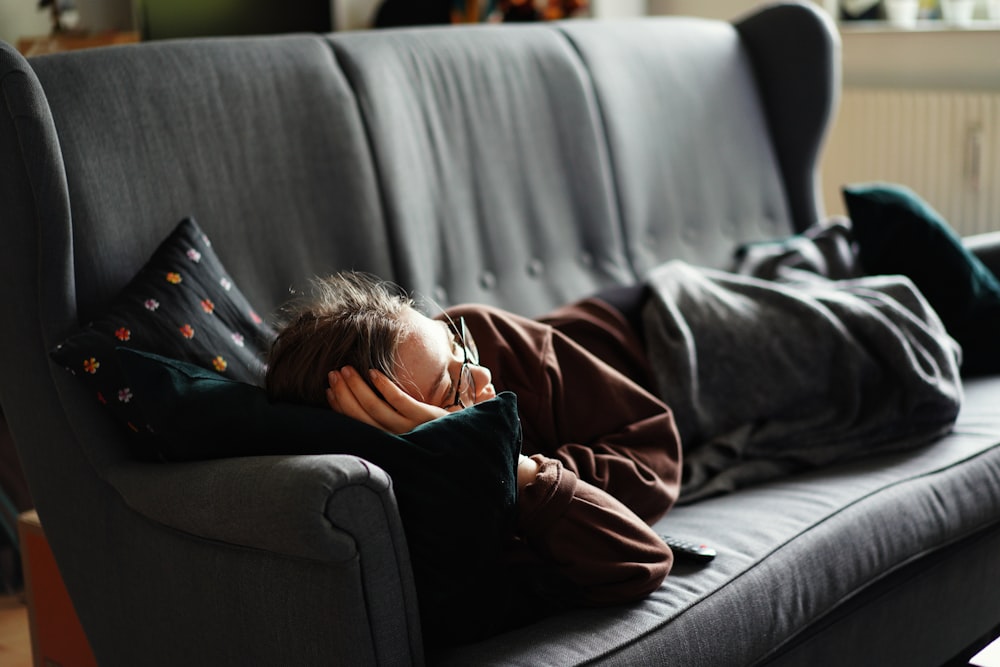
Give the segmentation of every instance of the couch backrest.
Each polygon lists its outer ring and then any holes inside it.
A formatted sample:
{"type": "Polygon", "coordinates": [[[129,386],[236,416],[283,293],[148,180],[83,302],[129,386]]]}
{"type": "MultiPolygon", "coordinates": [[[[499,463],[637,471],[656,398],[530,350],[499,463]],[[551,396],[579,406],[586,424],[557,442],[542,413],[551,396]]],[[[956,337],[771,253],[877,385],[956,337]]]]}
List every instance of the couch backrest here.
{"type": "Polygon", "coordinates": [[[592,23],[567,24],[564,29],[591,74],[603,119],[630,264],[639,275],[667,259],[678,258],[714,267],[726,266],[737,243],[788,234],[795,227],[762,93],[755,76],[753,59],[736,26],[714,21],[684,18],[617,22],[603,27],[592,23]]]}
{"type": "Polygon", "coordinates": [[[678,18],[607,22],[568,22],[542,27],[483,26],[464,30],[430,29],[331,37],[330,42],[357,98],[368,132],[398,274],[402,283],[446,305],[473,300],[534,315],[608,285],[635,282],[651,267],[673,257],[718,267],[727,263],[734,248],[743,241],[784,235],[813,223],[822,215],[815,197],[816,162],[838,87],[836,44],[828,22],[814,9],[790,4],[769,9],[767,18],[736,23],[678,18]]]}
{"type": "Polygon", "coordinates": [[[462,302],[487,302],[534,315],[603,285],[627,283],[634,278],[625,253],[601,117],[590,79],[575,51],[559,30],[543,27],[487,26],[458,31],[440,28],[359,35],[335,35],[330,42],[356,93],[368,129],[397,267],[405,284],[446,305],[462,302]]]}
{"type": "MultiPolygon", "coordinates": [[[[47,251],[45,271],[62,274],[72,304],[53,318],[50,342],[89,317],[125,283],[178,219],[193,214],[216,242],[223,260],[259,309],[270,312],[311,276],[346,267],[373,271],[446,305],[466,301],[486,302],[533,315],[606,286],[634,281],[652,266],[672,257],[721,266],[737,242],[785,234],[820,217],[811,198],[816,160],[837,85],[829,45],[795,31],[763,32],[715,21],[668,19],[612,22],[566,22],[552,26],[484,27],[163,43],[40,58],[33,62],[52,116],[64,171],[71,219],[61,257],[47,251]],[[805,123],[792,145],[794,170],[782,165],[784,137],[805,123]],[[769,71],[759,75],[771,55],[802,70],[769,71]]],[[[817,11],[790,5],[770,13],[797,19],[821,37],[827,34],[817,11]]]]}

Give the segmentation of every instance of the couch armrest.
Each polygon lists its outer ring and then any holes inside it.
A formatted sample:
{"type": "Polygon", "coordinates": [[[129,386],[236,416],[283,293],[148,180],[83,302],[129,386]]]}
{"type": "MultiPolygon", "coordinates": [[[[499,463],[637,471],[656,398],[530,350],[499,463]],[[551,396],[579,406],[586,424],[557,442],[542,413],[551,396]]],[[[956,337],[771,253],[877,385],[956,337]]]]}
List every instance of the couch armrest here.
{"type": "Polygon", "coordinates": [[[967,236],[963,238],[964,245],[971,251],[1000,279],[1000,231],[967,236]]]}
{"type": "Polygon", "coordinates": [[[373,511],[383,515],[378,519],[384,523],[386,513],[397,514],[388,476],[382,470],[353,456],[269,456],[217,460],[191,463],[118,465],[109,472],[109,480],[117,489],[128,506],[148,518],[182,532],[231,544],[328,562],[344,561],[358,556],[356,540],[370,522],[367,514],[373,511]],[[354,515],[343,516],[342,507],[344,503],[356,506],[354,515]]]}
{"type": "Polygon", "coordinates": [[[148,519],[179,532],[228,547],[237,546],[293,558],[332,563],[355,562],[359,568],[368,608],[355,612],[367,615],[373,628],[373,644],[380,653],[379,664],[395,663],[401,654],[420,664],[423,651],[416,594],[406,542],[389,477],[382,469],[351,455],[249,457],[177,464],[126,463],[111,467],[107,480],[118,490],[127,506],[148,519]]]}

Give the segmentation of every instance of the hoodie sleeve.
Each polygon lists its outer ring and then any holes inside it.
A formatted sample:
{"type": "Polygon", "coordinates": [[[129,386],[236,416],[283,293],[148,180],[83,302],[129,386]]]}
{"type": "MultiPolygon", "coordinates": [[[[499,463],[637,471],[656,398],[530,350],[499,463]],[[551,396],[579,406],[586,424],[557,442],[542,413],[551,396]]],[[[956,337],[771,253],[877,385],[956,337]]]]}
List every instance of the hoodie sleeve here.
{"type": "Polygon", "coordinates": [[[518,537],[549,566],[549,572],[554,575],[553,586],[562,588],[561,597],[570,597],[572,602],[590,605],[612,605],[640,600],[658,588],[669,572],[673,561],[672,553],[659,536],[638,516],[609,494],[581,480],[558,460],[539,455],[531,457],[540,466],[534,480],[523,488],[518,499],[518,537]]]}
{"type": "Polygon", "coordinates": [[[523,451],[526,455],[540,454],[557,459],[577,478],[613,496],[649,524],[666,514],[677,498],[680,485],[681,455],[680,441],[671,409],[637,380],[624,372],[624,366],[639,364],[642,356],[628,350],[639,345],[621,323],[604,319],[599,309],[588,313],[578,308],[566,307],[553,320],[560,328],[514,315],[486,306],[463,306],[448,312],[465,317],[477,342],[482,363],[492,371],[496,389],[516,392],[524,434],[523,451]],[[581,337],[580,343],[571,338],[562,329],[581,337]],[[596,354],[582,345],[593,342],[596,354]]]}
{"type": "Polygon", "coordinates": [[[540,448],[535,451],[557,458],[581,479],[615,497],[648,523],[659,520],[675,502],[679,494],[681,447],[672,412],[663,402],[559,331],[553,331],[543,357],[538,386],[543,388],[545,403],[527,408],[547,412],[547,420],[534,420],[532,425],[551,430],[540,434],[525,426],[525,448],[538,446],[539,442],[557,442],[558,446],[548,451],[540,448]]]}

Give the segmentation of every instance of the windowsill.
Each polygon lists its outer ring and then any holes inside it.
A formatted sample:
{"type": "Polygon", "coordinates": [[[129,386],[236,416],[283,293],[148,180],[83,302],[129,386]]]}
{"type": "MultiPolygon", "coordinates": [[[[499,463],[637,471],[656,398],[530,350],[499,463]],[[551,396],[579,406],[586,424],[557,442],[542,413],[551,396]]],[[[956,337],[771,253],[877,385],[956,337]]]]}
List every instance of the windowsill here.
{"type": "Polygon", "coordinates": [[[912,26],[899,26],[886,21],[841,21],[838,25],[841,33],[894,34],[905,33],[963,33],[1000,32],[1000,21],[990,20],[974,20],[967,24],[957,25],[934,19],[930,20],[919,20],[912,26]]]}
{"type": "Polygon", "coordinates": [[[843,82],[845,86],[886,87],[905,87],[909,88],[1000,91],[1000,22],[976,20],[968,28],[950,25],[938,20],[918,21],[915,28],[896,27],[884,21],[841,22],[839,26],[842,43],[843,82]]]}

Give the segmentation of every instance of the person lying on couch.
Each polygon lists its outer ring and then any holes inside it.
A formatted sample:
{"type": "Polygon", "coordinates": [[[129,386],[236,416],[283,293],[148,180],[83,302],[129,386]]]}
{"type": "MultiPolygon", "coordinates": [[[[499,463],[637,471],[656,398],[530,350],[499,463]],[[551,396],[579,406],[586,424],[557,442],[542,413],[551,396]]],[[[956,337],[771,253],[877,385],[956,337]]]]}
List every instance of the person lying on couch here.
{"type": "Polygon", "coordinates": [[[537,563],[546,574],[530,585],[554,598],[597,605],[634,601],[654,590],[670,568],[672,557],[649,528],[679,500],[686,502],[846,458],[919,446],[950,430],[962,401],[957,346],[913,283],[902,276],[873,276],[834,280],[799,270],[765,279],[668,262],[650,273],[642,284],[608,290],[533,320],[484,305],[458,305],[431,319],[380,281],[348,272],[320,282],[319,296],[300,305],[272,345],[266,384],[270,399],[327,407],[390,433],[400,433],[507,391],[515,393],[524,436],[518,470],[517,559],[537,563]]]}
{"type": "MultiPolygon", "coordinates": [[[[530,578],[523,586],[552,601],[590,605],[612,605],[639,600],[658,588],[672,567],[672,552],[648,525],[665,514],[677,498],[680,480],[680,444],[670,409],[645,388],[568,336],[562,329],[570,323],[597,338],[610,337],[614,327],[602,325],[602,318],[615,319],[614,309],[596,302],[569,307],[551,321],[535,321],[485,306],[462,306],[430,318],[415,309],[413,301],[386,283],[359,273],[342,273],[316,282],[317,295],[296,307],[271,348],[265,385],[272,400],[325,406],[391,433],[404,433],[428,421],[494,397],[500,391],[515,392],[524,435],[517,470],[518,497],[516,530],[507,559],[530,578]]],[[[637,341],[608,339],[603,346],[619,349],[619,364],[636,366],[629,347],[637,341]]]]}

